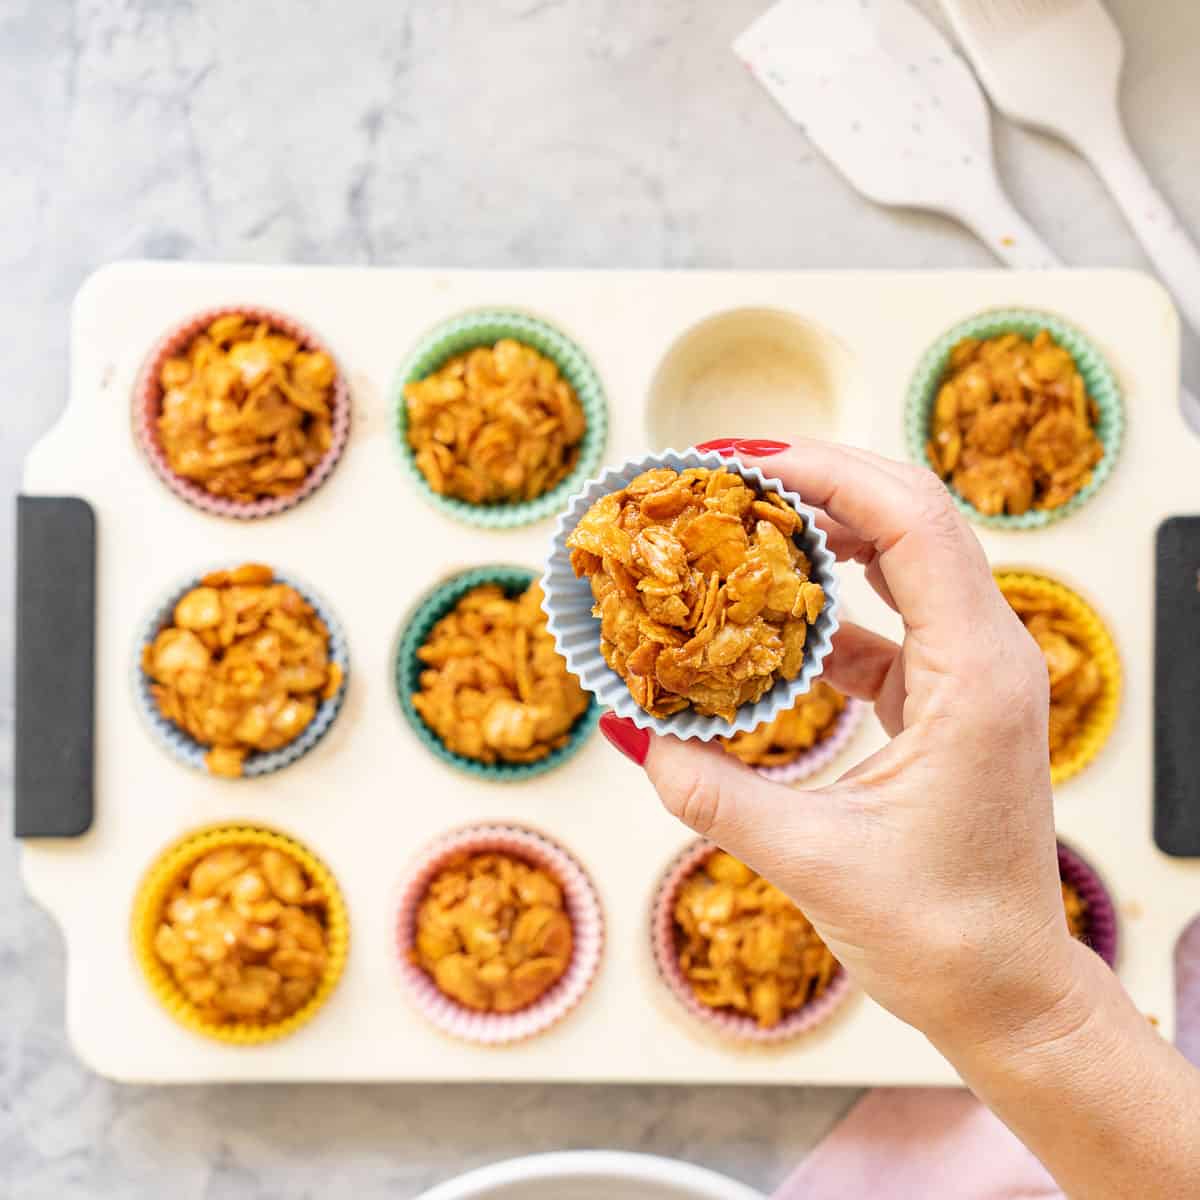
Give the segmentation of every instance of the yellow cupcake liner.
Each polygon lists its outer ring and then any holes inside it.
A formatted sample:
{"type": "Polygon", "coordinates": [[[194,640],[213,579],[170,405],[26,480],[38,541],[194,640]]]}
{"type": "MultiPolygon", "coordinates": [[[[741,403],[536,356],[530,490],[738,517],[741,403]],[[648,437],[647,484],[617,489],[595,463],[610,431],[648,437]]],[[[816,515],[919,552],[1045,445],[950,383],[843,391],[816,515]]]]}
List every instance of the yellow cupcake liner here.
{"type": "Polygon", "coordinates": [[[1077,627],[1089,653],[1099,668],[1103,682],[1102,691],[1091,707],[1082,729],[1051,765],[1051,783],[1056,786],[1075,776],[1096,757],[1115,726],[1122,688],[1122,670],[1114,640],[1098,614],[1074,591],[1044,576],[1023,572],[996,570],[993,577],[1006,597],[1012,592],[1019,592],[1048,600],[1065,613],[1077,627]]]}
{"type": "Polygon", "coordinates": [[[131,927],[133,951],[146,980],[159,1002],[174,1019],[195,1033],[234,1045],[257,1045],[289,1036],[308,1022],[324,1004],[339,980],[345,966],[349,942],[348,914],[339,888],[329,869],[300,843],[283,834],[257,826],[225,825],[192,832],[161,854],[141,882],[134,903],[131,927]],[[242,1022],[218,1024],[202,1017],[174,980],[170,972],[154,952],[153,943],[167,896],[182,874],[200,858],[219,847],[249,845],[277,849],[297,862],[326,897],[328,960],[317,990],[303,1007],[283,1020],[265,1025],[242,1022]]]}

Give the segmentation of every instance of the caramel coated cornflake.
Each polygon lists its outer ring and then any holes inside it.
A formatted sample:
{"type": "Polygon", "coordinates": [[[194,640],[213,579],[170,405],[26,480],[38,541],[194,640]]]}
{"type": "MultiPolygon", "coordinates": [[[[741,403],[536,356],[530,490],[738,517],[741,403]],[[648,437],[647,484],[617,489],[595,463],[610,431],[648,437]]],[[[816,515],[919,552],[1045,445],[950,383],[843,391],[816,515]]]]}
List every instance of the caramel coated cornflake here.
{"type": "Polygon", "coordinates": [[[674,909],[679,966],[700,1002],[715,1009],[729,1009],[752,1016],[760,1027],[769,1028],[825,991],[838,970],[838,963],[802,912],[787,896],[730,855],[717,851],[682,884],[674,909]]]}
{"type": "Polygon", "coordinates": [[[550,989],[566,972],[573,953],[573,933],[559,884],[546,872],[508,854],[498,853],[463,854],[436,874],[419,906],[413,961],[430,975],[442,992],[470,1009],[507,1013],[528,1006],[550,989]]]}
{"type": "Polygon", "coordinates": [[[156,428],[169,466],[176,474],[200,484],[210,494],[246,503],[295,491],[332,445],[332,408],[336,370],[333,360],[323,352],[303,349],[295,338],[235,312],[218,318],[177,356],[166,359],[158,375],[163,394],[156,428]]]}
{"type": "Polygon", "coordinates": [[[1088,904],[1073,885],[1063,881],[1061,885],[1065,913],[1069,931],[1073,938],[1082,941],[1088,941],[1089,923],[1088,904]]]}
{"type": "Polygon", "coordinates": [[[1031,341],[1014,332],[982,340],[966,338],[952,349],[947,370],[938,391],[926,451],[931,465],[973,507],[985,516],[1058,508],[1088,484],[1105,451],[1095,432],[1099,412],[1069,351],[1057,345],[1044,328],[1031,341]]]}
{"type": "Polygon", "coordinates": [[[590,700],[555,649],[541,605],[542,591],[536,582],[518,597],[509,598],[499,585],[482,585],[465,594],[452,611],[436,623],[417,655],[428,668],[420,673],[420,689],[411,699],[420,716],[450,751],[478,761],[524,763],[540,760],[567,743],[572,726],[587,709],[590,700]]]}
{"type": "Polygon", "coordinates": [[[329,631],[308,602],[290,585],[276,582],[270,567],[250,564],[208,574],[176,604],[172,619],[143,650],[142,668],[154,682],[150,689],[162,714],[210,749],[204,760],[213,774],[239,777],[247,752],[277,750],[297,737],[313,719],[321,701],[335,695],[342,682],[341,668],[329,658],[329,631]]]}
{"type": "Polygon", "coordinates": [[[790,763],[829,735],[846,702],[842,694],[822,680],[817,680],[808,693],[801,695],[794,706],[750,731],[739,732],[728,738],[721,739],[726,750],[751,766],[772,766],[790,763]]]}
{"type": "Polygon", "coordinates": [[[529,501],[549,491],[574,468],[585,431],[585,413],[571,385],[561,377],[555,363],[525,344],[504,338],[491,347],[478,348],[453,358],[428,377],[405,385],[407,435],[419,469],[435,492],[478,504],[529,501]]]}
{"type": "Polygon", "coordinates": [[[167,966],[176,982],[204,1019],[217,1023],[270,1024],[284,1019],[304,1007],[316,990],[327,962],[326,897],[296,860],[276,848],[248,845],[219,847],[198,860],[176,884],[167,899],[154,941],[154,953],[167,966]]]}
{"type": "Polygon", "coordinates": [[[665,717],[692,706],[698,713],[733,720],[738,706],[757,701],[779,678],[794,679],[802,667],[807,632],[824,607],[824,590],[810,579],[811,565],[793,538],[802,525],[798,513],[778,495],[759,492],[728,470],[656,468],[594,503],[567,540],[575,575],[589,577],[601,626],[601,650],[608,665],[624,678],[635,701],[651,715],[665,717]]]}
{"type": "Polygon", "coordinates": [[[1005,596],[1041,649],[1046,660],[1050,683],[1049,752],[1052,765],[1062,761],[1072,750],[1103,690],[1103,676],[1088,648],[1087,631],[1065,610],[1039,591],[1026,589],[1006,581],[1002,588],[1005,596]]]}

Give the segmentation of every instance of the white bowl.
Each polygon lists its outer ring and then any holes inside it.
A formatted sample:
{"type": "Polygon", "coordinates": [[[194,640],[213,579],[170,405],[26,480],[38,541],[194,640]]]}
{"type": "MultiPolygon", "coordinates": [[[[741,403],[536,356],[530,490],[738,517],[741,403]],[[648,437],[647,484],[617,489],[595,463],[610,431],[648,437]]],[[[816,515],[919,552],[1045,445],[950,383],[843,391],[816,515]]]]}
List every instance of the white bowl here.
{"type": "Polygon", "coordinates": [[[426,1192],[419,1200],[766,1200],[760,1192],[707,1169],[658,1156],[610,1151],[577,1151],[545,1154],[512,1159],[477,1169],[426,1192]]]}

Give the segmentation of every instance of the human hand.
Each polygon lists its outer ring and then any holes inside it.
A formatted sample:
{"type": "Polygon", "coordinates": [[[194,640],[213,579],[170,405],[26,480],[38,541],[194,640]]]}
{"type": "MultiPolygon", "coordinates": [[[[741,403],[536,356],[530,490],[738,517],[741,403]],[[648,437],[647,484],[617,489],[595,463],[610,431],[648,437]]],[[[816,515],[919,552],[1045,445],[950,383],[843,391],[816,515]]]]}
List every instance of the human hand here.
{"type": "Polygon", "coordinates": [[[1060,1001],[1073,948],[1066,928],[1057,866],[1047,746],[1048,680],[1043,656],[995,585],[983,549],[933,473],[858,450],[805,440],[776,451],[771,443],[711,444],[765,470],[822,512],[831,547],[840,559],[859,562],[875,590],[904,620],[902,646],[850,623],[840,628],[823,676],[844,693],[871,700],[892,741],[828,787],[799,791],[767,781],[716,745],[658,737],[608,713],[600,724],[610,741],[644,766],[668,811],[781,887],[798,903],[857,982],[881,1004],[940,1043],[956,1037],[990,1038],[1034,1021],[1060,1001]]]}

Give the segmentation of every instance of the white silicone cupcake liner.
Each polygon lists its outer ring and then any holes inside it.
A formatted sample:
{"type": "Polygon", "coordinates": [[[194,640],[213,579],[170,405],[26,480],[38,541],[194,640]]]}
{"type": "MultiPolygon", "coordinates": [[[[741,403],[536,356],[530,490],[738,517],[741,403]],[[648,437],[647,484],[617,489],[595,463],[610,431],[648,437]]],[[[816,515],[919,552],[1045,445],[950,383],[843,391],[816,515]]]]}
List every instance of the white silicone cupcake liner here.
{"type": "Polygon", "coordinates": [[[659,734],[704,741],[752,729],[792,706],[820,674],[836,631],[839,588],[833,553],[827,548],[825,532],[817,525],[815,511],[776,479],[767,478],[757,467],[746,467],[737,457],[723,457],[718,452],[678,451],[671,449],[606,470],[569,501],[559,518],[542,581],[549,629],[569,668],[605,708],[659,734]],[[741,706],[733,723],[714,716],[702,716],[689,709],[667,718],[652,717],[635,702],[624,680],[606,664],[600,650],[599,619],[592,615],[593,599],[589,581],[575,577],[565,541],[592,504],[603,496],[621,489],[641,473],[659,467],[728,469],[759,489],[781,495],[803,517],[803,529],[796,532],[797,543],[811,560],[814,581],[823,587],[827,601],[815,624],[809,629],[802,668],[795,680],[780,680],[754,704],[741,706]]]}
{"type": "MultiPolygon", "coordinates": [[[[293,740],[277,750],[251,752],[245,756],[242,779],[269,774],[293,763],[314,748],[328,731],[341,710],[350,674],[349,654],[345,634],[328,605],[305,584],[288,574],[275,569],[274,580],[292,586],[315,611],[329,632],[329,660],[341,667],[342,677],[337,693],[320,703],[312,720],[293,740]]],[[[187,592],[200,585],[200,579],[210,571],[202,571],[172,588],[156,605],[140,628],[136,638],[132,668],[132,684],[138,708],[156,741],[176,759],[197,770],[208,771],[204,760],[211,747],[199,742],[161,712],[151,690],[153,681],[142,668],[142,652],[170,620],[175,607],[187,592]]],[[[209,570],[228,569],[222,565],[209,570]]]]}
{"type": "Polygon", "coordinates": [[[605,922],[596,888],[580,863],[567,850],[540,833],[515,825],[484,825],[469,826],[444,835],[423,850],[402,885],[394,929],[402,979],[408,997],[429,1023],[450,1036],[483,1045],[498,1046],[526,1039],[541,1033],[567,1016],[579,1004],[597,974],[604,946],[605,922]],[[430,975],[412,960],[418,908],[432,879],[451,859],[464,853],[504,852],[545,870],[560,884],[573,935],[572,957],[565,975],[531,1005],[510,1014],[473,1011],[441,992],[430,975]]]}
{"type": "Polygon", "coordinates": [[[830,764],[844,750],[858,728],[869,706],[863,701],[853,698],[847,698],[844,708],[837,716],[828,735],[790,762],[777,765],[754,767],[758,774],[770,781],[785,784],[793,784],[809,778],[830,764]]]}
{"type": "Polygon", "coordinates": [[[679,963],[675,937],[674,907],[682,884],[721,848],[713,843],[702,839],[687,846],[669,866],[656,891],[651,912],[651,948],[658,976],[663,984],[689,1015],[709,1030],[729,1040],[768,1046],[787,1041],[806,1033],[826,1020],[851,995],[852,987],[848,974],[841,966],[825,990],[802,1007],[786,1015],[773,1027],[762,1029],[752,1017],[731,1010],[711,1008],[698,1000],[679,963]]]}

